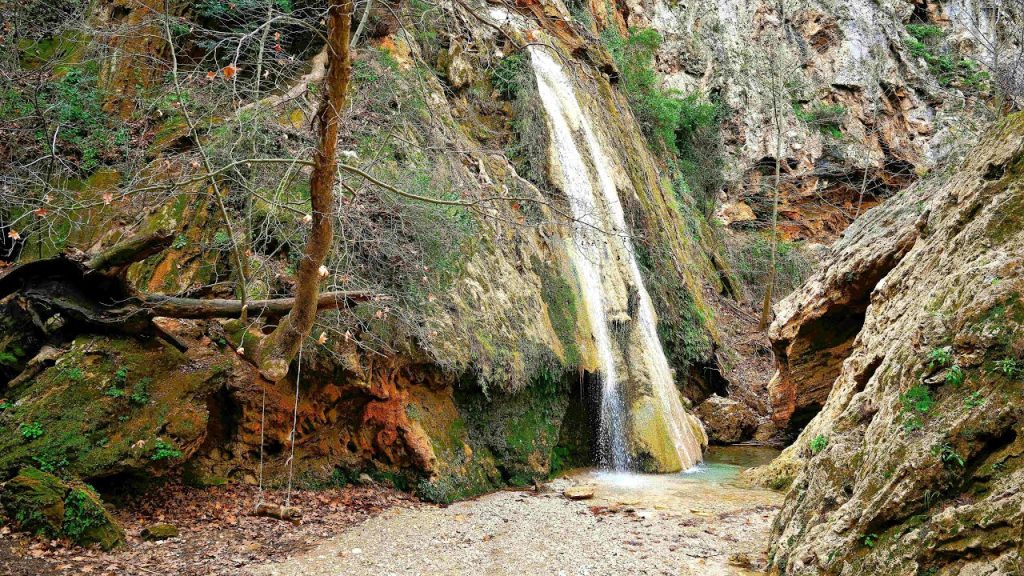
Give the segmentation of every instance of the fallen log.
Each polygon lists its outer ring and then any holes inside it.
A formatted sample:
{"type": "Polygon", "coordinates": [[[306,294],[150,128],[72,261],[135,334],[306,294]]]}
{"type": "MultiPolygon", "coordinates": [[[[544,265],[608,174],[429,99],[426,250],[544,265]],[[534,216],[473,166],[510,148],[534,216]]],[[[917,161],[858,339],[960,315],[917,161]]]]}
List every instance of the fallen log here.
{"type": "Polygon", "coordinates": [[[300,508],[293,506],[285,506],[262,502],[256,506],[253,513],[255,516],[268,517],[291,522],[296,525],[300,523],[302,518],[302,512],[300,508]]]}
{"type": "MultiPolygon", "coordinates": [[[[155,317],[202,319],[209,318],[233,318],[241,315],[243,305],[240,300],[224,299],[201,299],[174,297],[156,294],[146,295],[141,305],[155,317]]],[[[379,298],[375,294],[357,291],[335,291],[320,294],[317,303],[317,310],[327,310],[345,307],[379,298]]],[[[296,299],[292,297],[246,301],[245,308],[249,314],[261,315],[282,316],[291,310],[296,299]]]]}
{"type": "MultiPolygon", "coordinates": [[[[131,264],[158,253],[167,247],[172,237],[168,232],[161,232],[133,237],[91,256],[78,252],[30,262],[11,268],[0,276],[0,299],[17,292],[38,309],[41,319],[60,314],[61,319],[84,327],[134,334],[152,331],[152,319],[158,317],[189,319],[236,318],[244,313],[278,318],[289,313],[295,304],[294,296],[243,302],[235,299],[205,299],[142,293],[130,286],[123,275],[131,264]]],[[[317,310],[338,309],[381,298],[376,294],[358,291],[335,291],[320,294],[316,302],[317,310]]]]}

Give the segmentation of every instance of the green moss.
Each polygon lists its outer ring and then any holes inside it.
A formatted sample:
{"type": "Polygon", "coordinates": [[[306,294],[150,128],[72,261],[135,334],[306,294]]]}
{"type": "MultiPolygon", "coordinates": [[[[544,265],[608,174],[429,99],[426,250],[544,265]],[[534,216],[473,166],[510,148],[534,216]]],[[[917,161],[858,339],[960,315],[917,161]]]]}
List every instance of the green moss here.
{"type": "Polygon", "coordinates": [[[562,365],[568,367],[577,365],[580,360],[580,353],[577,341],[577,326],[578,322],[577,295],[573,288],[558,271],[532,256],[531,263],[540,276],[542,282],[541,296],[546,306],[550,322],[562,346],[564,353],[562,360],[562,365]]]}
{"type": "MultiPolygon", "coordinates": [[[[26,465],[34,465],[58,472],[85,477],[100,476],[113,468],[142,470],[150,466],[149,454],[138,446],[148,446],[152,452],[153,442],[161,432],[191,441],[205,426],[206,413],[205,402],[198,398],[215,385],[218,377],[213,367],[194,365],[187,368],[184,356],[173,348],[157,341],[141,342],[130,339],[110,339],[83,337],[73,342],[69,351],[52,366],[14,392],[11,400],[19,400],[19,422],[0,417],[0,476],[26,465]],[[132,395],[142,395],[141,382],[146,382],[145,393],[154,402],[138,403],[103,393],[112,389],[124,390],[111,384],[131,385],[132,395]],[[45,433],[29,438],[15,434],[17,423],[36,423],[45,433]]],[[[173,439],[165,435],[164,441],[170,446],[173,439]]]]}
{"type": "Polygon", "coordinates": [[[53,538],[60,534],[64,516],[64,496],[67,488],[58,478],[35,468],[29,467],[22,469],[16,476],[7,482],[3,489],[2,504],[8,516],[17,522],[21,529],[37,534],[53,538]]]}

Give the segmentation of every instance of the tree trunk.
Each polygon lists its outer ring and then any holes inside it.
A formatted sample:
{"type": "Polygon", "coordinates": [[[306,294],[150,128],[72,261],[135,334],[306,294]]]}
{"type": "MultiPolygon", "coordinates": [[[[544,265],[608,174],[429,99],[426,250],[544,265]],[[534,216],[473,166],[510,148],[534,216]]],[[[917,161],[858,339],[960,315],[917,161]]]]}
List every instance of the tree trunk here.
{"type": "Polygon", "coordinates": [[[321,279],[319,269],[327,257],[331,244],[334,201],[333,189],[337,167],[336,151],[338,131],[342,113],[346,106],[351,71],[350,48],[353,0],[333,0],[330,5],[328,15],[327,71],[325,78],[324,95],[315,118],[318,140],[310,182],[310,190],[312,213],[312,227],[297,273],[297,285],[294,306],[270,336],[264,340],[258,355],[261,374],[270,381],[278,381],[286,376],[290,362],[296,355],[303,340],[311,331],[316,315],[321,279]]]}

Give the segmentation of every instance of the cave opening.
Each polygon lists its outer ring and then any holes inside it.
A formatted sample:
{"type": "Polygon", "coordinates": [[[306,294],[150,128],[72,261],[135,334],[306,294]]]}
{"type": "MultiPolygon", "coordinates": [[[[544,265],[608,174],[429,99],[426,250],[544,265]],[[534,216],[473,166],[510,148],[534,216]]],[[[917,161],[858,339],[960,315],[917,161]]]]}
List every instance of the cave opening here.
{"type": "Polygon", "coordinates": [[[558,440],[553,449],[551,470],[553,474],[559,471],[573,468],[597,466],[598,460],[598,445],[601,398],[601,383],[599,375],[580,370],[577,377],[567,378],[569,386],[567,407],[559,432],[558,440]]]}

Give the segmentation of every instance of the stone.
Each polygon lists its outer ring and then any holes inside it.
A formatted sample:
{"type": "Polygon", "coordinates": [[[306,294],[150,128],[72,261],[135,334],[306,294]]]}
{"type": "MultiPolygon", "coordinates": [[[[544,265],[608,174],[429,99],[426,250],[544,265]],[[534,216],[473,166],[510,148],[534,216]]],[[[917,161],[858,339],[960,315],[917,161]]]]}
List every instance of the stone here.
{"type": "Polygon", "coordinates": [[[65,499],[65,514],[62,530],[63,534],[76,544],[85,546],[95,544],[106,552],[125,543],[125,533],[122,527],[106,509],[99,497],[92,489],[86,486],[75,486],[70,489],[65,499]]]}
{"type": "Polygon", "coordinates": [[[703,421],[708,437],[713,444],[732,444],[749,440],[753,435],[758,426],[758,419],[754,412],[746,405],[736,400],[713,394],[697,408],[696,415],[703,421]]]}
{"type": "MultiPolygon", "coordinates": [[[[886,575],[919,573],[922,567],[940,567],[943,574],[1015,574],[1021,565],[1020,528],[1024,523],[1024,405],[1019,401],[1024,372],[1024,219],[1024,114],[1015,114],[988,128],[962,163],[912,187],[865,214],[833,248],[825,269],[784,302],[771,332],[792,350],[810,324],[821,333],[836,325],[854,301],[865,308],[821,408],[795,441],[777,460],[750,476],[792,486],[774,525],[769,556],[774,558],[773,571],[789,574],[829,573],[857,565],[856,573],[886,575]],[[958,382],[947,378],[954,366],[964,375],[958,382]],[[827,440],[827,450],[811,449],[817,439],[827,440]],[[910,390],[927,405],[905,400],[910,390]],[[939,350],[949,359],[936,361],[933,352],[939,350]]],[[[814,372],[791,371],[787,377],[797,391],[814,372]]],[[[804,357],[811,362],[829,350],[805,348],[804,357]]]]}
{"type": "Polygon", "coordinates": [[[374,482],[372,478],[369,474],[365,473],[360,473],[357,479],[358,483],[362,485],[372,485],[374,482]]]}
{"type": "Polygon", "coordinates": [[[146,527],[142,530],[140,535],[144,541],[158,541],[176,537],[180,534],[177,527],[168,523],[157,523],[146,527]]]}
{"type": "Polygon", "coordinates": [[[0,498],[7,516],[14,520],[22,530],[52,538],[66,537],[77,545],[97,544],[104,550],[109,550],[125,542],[124,530],[103,505],[98,495],[90,487],[79,484],[69,484],[51,474],[26,466],[16,476],[4,484],[0,498]]]}
{"type": "Polygon", "coordinates": [[[0,494],[0,500],[8,517],[16,521],[23,530],[54,537],[60,533],[64,517],[64,498],[68,487],[57,477],[34,468],[23,468],[15,477],[5,483],[0,494]]]}
{"type": "Polygon", "coordinates": [[[595,494],[595,485],[580,485],[568,488],[563,491],[563,495],[570,500],[585,500],[593,498],[595,494]]]}

